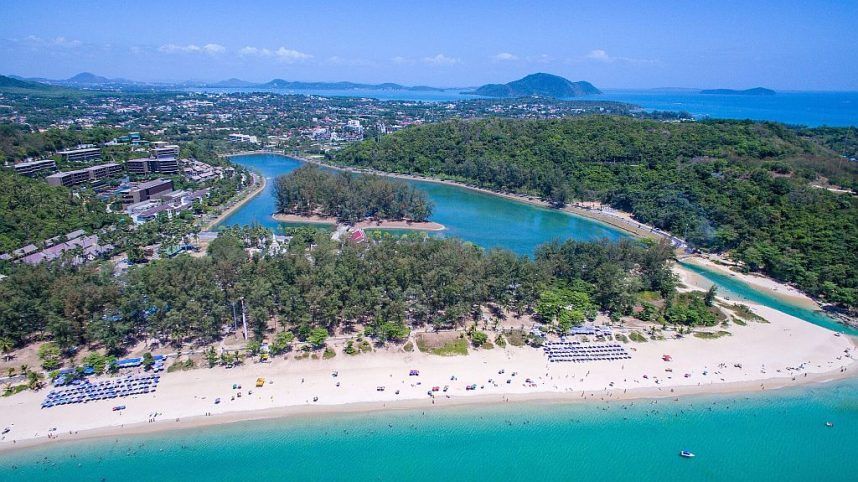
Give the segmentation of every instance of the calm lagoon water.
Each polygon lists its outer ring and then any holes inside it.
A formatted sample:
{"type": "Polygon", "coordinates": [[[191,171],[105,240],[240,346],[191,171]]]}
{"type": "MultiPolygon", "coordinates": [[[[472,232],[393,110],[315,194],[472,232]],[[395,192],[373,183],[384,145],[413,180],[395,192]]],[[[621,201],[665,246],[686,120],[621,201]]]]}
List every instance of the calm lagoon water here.
{"type": "MultiPolygon", "coordinates": [[[[408,181],[425,192],[435,205],[430,219],[446,226],[447,230],[435,235],[457,237],[486,248],[504,248],[520,254],[531,255],[540,244],[556,239],[576,239],[580,240],[617,239],[628,237],[624,232],[591,220],[460,187],[422,181],[408,181]]],[[[290,172],[301,165],[301,161],[284,156],[271,154],[233,157],[233,161],[262,173],[269,180],[265,190],[225,220],[222,226],[258,223],[277,230],[282,225],[271,218],[271,214],[276,211],[273,182],[276,176],[290,172]]],[[[751,301],[772,307],[815,324],[839,331],[849,330],[824,314],[793,305],[778,298],[765,294],[734,278],[693,265],[685,265],[719,287],[720,293],[733,299],[751,301]]]]}
{"type": "Polygon", "coordinates": [[[43,481],[118,481],[371,480],[461,480],[732,481],[743,480],[804,481],[810,480],[853,481],[858,465],[854,450],[858,443],[858,380],[829,385],[744,396],[706,396],[671,400],[576,404],[550,404],[532,403],[464,407],[426,411],[412,410],[259,421],[149,435],[66,443],[45,448],[3,454],[0,458],[0,480],[43,481]],[[694,459],[679,458],[678,451],[686,449],[697,453],[694,459]]]}

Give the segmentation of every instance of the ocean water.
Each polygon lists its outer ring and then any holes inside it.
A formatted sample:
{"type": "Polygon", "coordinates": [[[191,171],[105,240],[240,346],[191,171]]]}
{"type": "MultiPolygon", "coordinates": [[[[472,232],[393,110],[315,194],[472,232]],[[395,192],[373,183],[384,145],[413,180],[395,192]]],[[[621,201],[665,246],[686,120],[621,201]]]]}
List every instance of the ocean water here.
{"type": "Polygon", "coordinates": [[[691,481],[852,481],[858,469],[858,379],[832,384],[743,396],[713,396],[587,404],[538,402],[275,419],[152,434],[65,443],[0,455],[0,480],[41,481],[129,481],[374,480],[478,480],[691,481]],[[677,452],[687,449],[697,454],[694,459],[680,458],[677,452]]]}
{"type": "Polygon", "coordinates": [[[858,126],[858,92],[780,92],[771,96],[711,95],[685,91],[653,90],[606,90],[603,94],[578,98],[582,100],[618,101],[634,104],[648,110],[667,111],[685,111],[698,118],[745,119],[775,121],[790,124],[813,126],[858,126]]]}
{"type": "MultiPolygon", "coordinates": [[[[616,101],[637,105],[646,110],[687,112],[698,118],[745,119],[775,121],[790,124],[813,126],[858,126],[858,92],[779,92],[772,96],[706,95],[687,90],[617,89],[605,89],[603,94],[568,99],[578,101],[616,101]]],[[[373,90],[270,90],[275,93],[288,94],[317,95],[331,97],[350,97],[373,98],[381,100],[404,100],[434,102],[441,102],[483,98],[478,96],[460,94],[467,88],[436,91],[373,90]]],[[[196,91],[221,92],[255,92],[261,89],[192,89],[196,91]]]]}

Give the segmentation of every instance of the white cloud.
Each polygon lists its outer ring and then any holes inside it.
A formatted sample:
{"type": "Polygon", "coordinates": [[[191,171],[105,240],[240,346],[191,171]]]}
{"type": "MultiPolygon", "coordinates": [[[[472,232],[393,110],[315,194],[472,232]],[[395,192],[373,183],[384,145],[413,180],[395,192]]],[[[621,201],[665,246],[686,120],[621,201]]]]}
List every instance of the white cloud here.
{"type": "Polygon", "coordinates": [[[227,49],[223,46],[218,44],[210,43],[202,46],[202,51],[209,54],[218,54],[223,52],[227,49]]]}
{"type": "Polygon", "coordinates": [[[405,65],[414,63],[414,60],[412,59],[400,56],[396,56],[391,59],[392,62],[397,64],[401,64],[405,65]]]}
{"type": "Polygon", "coordinates": [[[281,62],[290,63],[305,61],[314,57],[312,55],[292,49],[287,48],[282,46],[275,50],[262,47],[245,46],[238,51],[239,56],[244,57],[275,58],[281,62]]]}
{"type": "Polygon", "coordinates": [[[425,57],[421,60],[426,64],[438,66],[447,66],[457,64],[461,62],[458,58],[449,57],[441,53],[437,54],[437,55],[429,57],[425,57]]]}
{"type": "Polygon", "coordinates": [[[286,48],[281,46],[274,52],[278,59],[286,63],[292,63],[307,60],[313,57],[312,55],[295,50],[286,48]]]}
{"type": "Polygon", "coordinates": [[[248,56],[269,57],[273,55],[272,51],[266,48],[260,48],[249,46],[247,46],[239,50],[239,56],[248,56]]]}
{"type": "Polygon", "coordinates": [[[545,64],[554,61],[553,57],[547,54],[542,54],[534,56],[526,58],[529,62],[545,64]]]}
{"type": "Polygon", "coordinates": [[[501,61],[514,61],[519,60],[519,57],[514,54],[507,52],[502,52],[492,56],[492,60],[500,62],[501,61]]]}
{"type": "Polygon", "coordinates": [[[14,42],[23,44],[35,48],[57,47],[62,48],[76,48],[84,45],[81,41],[60,36],[50,39],[45,39],[35,35],[30,35],[21,39],[10,39],[14,42]]]}
{"type": "Polygon", "coordinates": [[[363,59],[357,58],[345,58],[338,56],[331,56],[325,60],[325,63],[330,65],[349,66],[369,66],[376,65],[375,62],[363,59]]]}
{"type": "Polygon", "coordinates": [[[586,57],[589,59],[609,63],[614,61],[615,59],[609,56],[605,50],[599,49],[595,49],[588,53],[586,57]]]}
{"type": "Polygon", "coordinates": [[[626,57],[614,56],[609,55],[604,49],[594,49],[588,53],[585,57],[588,60],[604,63],[617,63],[640,64],[652,64],[657,63],[657,61],[648,59],[639,59],[626,57]]]}
{"type": "Polygon", "coordinates": [[[202,46],[199,46],[195,44],[182,45],[170,44],[161,45],[158,50],[163,53],[203,53],[211,55],[214,55],[222,53],[226,51],[225,47],[221,45],[213,43],[209,43],[202,46]]]}

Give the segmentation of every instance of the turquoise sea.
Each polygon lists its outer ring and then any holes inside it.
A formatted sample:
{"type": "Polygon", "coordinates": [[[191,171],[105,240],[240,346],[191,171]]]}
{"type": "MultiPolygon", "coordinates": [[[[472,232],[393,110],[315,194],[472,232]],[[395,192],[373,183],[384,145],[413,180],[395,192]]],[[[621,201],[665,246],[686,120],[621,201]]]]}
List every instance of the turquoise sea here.
{"type": "Polygon", "coordinates": [[[67,443],[0,455],[0,481],[156,481],[365,480],[450,480],[715,481],[852,481],[858,469],[858,380],[828,385],[745,396],[715,396],[587,404],[527,403],[349,414],[267,420],[154,434],[67,443]],[[686,449],[696,453],[695,459],[679,458],[678,451],[686,449]]]}

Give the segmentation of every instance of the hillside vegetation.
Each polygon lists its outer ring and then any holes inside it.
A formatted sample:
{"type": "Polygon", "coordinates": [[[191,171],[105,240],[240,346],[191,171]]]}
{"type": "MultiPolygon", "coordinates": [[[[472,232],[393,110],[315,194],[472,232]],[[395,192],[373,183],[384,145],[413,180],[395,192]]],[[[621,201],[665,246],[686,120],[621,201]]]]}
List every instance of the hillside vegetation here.
{"type": "Polygon", "coordinates": [[[44,181],[31,179],[0,170],[0,230],[0,254],[10,251],[32,242],[39,242],[51,237],[80,229],[90,230],[99,228],[111,222],[113,215],[108,214],[103,203],[86,194],[75,196],[68,188],[48,186],[44,181]]]}
{"type": "Polygon", "coordinates": [[[313,165],[306,165],[288,174],[278,177],[275,183],[276,198],[278,211],[284,213],[306,215],[316,214],[335,217],[343,222],[354,223],[369,218],[389,220],[408,220],[422,222],[426,220],[431,213],[432,207],[424,193],[405,183],[378,176],[355,176],[345,173],[333,173],[320,169],[313,165]]]}
{"type": "Polygon", "coordinates": [[[695,123],[668,123],[604,116],[548,120],[521,120],[499,119],[448,122],[416,127],[347,147],[337,154],[333,162],[391,171],[450,178],[493,189],[539,195],[560,205],[570,200],[598,200],[634,214],[636,219],[680,235],[701,248],[730,252],[752,270],[765,272],[777,279],[792,282],[808,292],[851,307],[858,305],[858,198],[849,194],[838,194],[809,185],[823,178],[836,181],[846,187],[858,187],[858,168],[815,141],[812,133],[801,132],[780,124],[743,121],[711,121],[695,123]]]}

